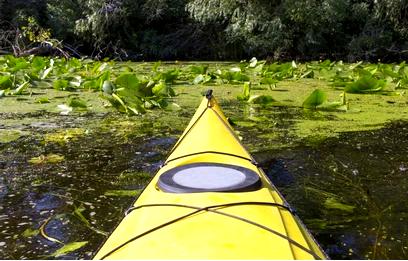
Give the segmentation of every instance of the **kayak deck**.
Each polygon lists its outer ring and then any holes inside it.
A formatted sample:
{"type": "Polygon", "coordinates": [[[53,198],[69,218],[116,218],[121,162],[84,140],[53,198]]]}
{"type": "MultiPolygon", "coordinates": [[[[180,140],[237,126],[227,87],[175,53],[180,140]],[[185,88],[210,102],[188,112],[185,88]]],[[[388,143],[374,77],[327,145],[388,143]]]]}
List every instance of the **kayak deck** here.
{"type": "Polygon", "coordinates": [[[96,255],[94,259],[325,259],[325,255],[279,193],[238,140],[219,107],[214,98],[210,96],[204,99],[187,128],[171,152],[165,164],[158,172],[96,255]],[[259,175],[260,184],[258,188],[239,192],[227,191],[204,191],[176,193],[164,192],[160,187],[160,176],[178,167],[199,163],[211,163],[238,166],[249,170],[259,175]]]}

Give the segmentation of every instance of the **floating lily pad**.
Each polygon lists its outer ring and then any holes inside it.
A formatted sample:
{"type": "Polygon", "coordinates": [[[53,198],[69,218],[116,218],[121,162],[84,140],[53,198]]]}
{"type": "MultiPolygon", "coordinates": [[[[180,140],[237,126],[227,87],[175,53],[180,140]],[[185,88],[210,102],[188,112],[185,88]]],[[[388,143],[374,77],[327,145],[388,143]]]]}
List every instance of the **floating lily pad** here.
{"type": "Polygon", "coordinates": [[[336,198],[332,197],[330,197],[326,199],[324,203],[324,207],[328,209],[333,209],[340,210],[346,212],[352,213],[354,210],[355,206],[348,205],[344,203],[339,202],[336,198]]]}

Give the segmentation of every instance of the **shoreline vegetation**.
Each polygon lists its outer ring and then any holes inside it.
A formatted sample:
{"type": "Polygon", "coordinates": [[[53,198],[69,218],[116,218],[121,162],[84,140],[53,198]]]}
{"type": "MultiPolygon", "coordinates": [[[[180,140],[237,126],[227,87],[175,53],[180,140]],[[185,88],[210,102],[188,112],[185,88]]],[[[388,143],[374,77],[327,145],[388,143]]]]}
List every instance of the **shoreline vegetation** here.
{"type": "Polygon", "coordinates": [[[298,62],[329,59],[339,61],[354,62],[362,60],[369,62],[400,62],[408,59],[408,2],[398,0],[379,1],[369,0],[327,0],[323,1],[309,0],[250,1],[228,0],[144,0],[140,1],[124,0],[107,0],[103,1],[91,0],[78,1],[66,0],[17,0],[0,2],[0,54],[12,54],[16,56],[42,55],[65,57],[89,57],[96,60],[107,58],[118,61],[197,60],[239,61],[253,56],[273,62],[294,60],[298,62]]]}

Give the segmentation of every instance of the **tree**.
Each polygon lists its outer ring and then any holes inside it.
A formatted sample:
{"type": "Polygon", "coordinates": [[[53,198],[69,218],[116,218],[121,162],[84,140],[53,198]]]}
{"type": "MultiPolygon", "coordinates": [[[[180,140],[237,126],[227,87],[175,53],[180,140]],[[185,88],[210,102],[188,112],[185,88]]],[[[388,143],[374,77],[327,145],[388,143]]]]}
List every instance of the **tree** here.
{"type": "Polygon", "coordinates": [[[233,44],[239,44],[239,48],[241,48],[244,55],[253,55],[264,56],[272,53],[278,53],[286,50],[290,44],[288,40],[287,27],[283,24],[279,14],[281,12],[282,0],[255,0],[251,1],[231,0],[193,0],[187,4],[187,9],[190,13],[192,18],[206,25],[212,24],[221,27],[226,35],[228,43],[233,44]]]}

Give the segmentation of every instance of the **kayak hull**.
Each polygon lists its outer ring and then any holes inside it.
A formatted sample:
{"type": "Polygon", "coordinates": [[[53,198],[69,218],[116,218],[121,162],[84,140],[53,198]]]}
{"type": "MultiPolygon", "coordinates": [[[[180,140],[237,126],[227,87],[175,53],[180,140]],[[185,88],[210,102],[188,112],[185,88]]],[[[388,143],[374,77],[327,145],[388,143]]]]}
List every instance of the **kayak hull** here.
{"type": "Polygon", "coordinates": [[[204,99],[187,128],[171,152],[166,162],[142,193],[96,255],[94,259],[325,259],[324,253],[276,189],[239,141],[214,98],[210,97],[204,99]],[[229,191],[177,193],[164,192],[159,186],[160,176],[174,168],[196,163],[216,163],[242,167],[250,170],[259,175],[259,188],[246,191],[233,192],[229,191]]]}

